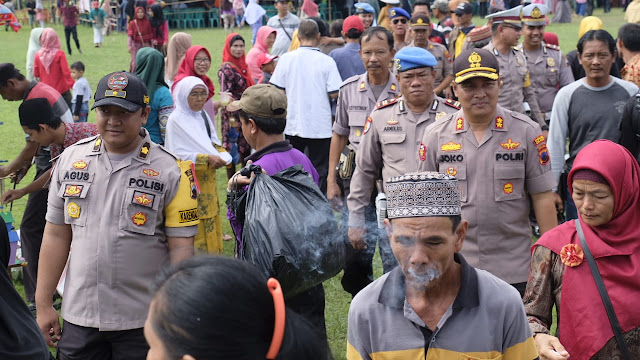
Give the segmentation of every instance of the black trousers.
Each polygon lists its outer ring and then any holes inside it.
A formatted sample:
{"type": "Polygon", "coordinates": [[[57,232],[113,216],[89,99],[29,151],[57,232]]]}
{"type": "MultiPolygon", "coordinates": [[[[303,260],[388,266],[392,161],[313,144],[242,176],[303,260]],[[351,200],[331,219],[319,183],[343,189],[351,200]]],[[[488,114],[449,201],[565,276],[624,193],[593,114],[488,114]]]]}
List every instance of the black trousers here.
{"type": "Polygon", "coordinates": [[[328,340],[326,330],[325,317],[324,313],[325,309],[325,293],[322,283],[312,288],[291,298],[285,299],[287,307],[308,320],[315,328],[318,338],[328,347],[328,340]]]}
{"type": "Polygon", "coordinates": [[[75,42],[77,48],[80,52],[80,46],[77,34],[77,29],[76,25],[71,27],[65,27],[64,29],[66,41],[67,48],[68,50],[68,54],[71,55],[72,53],[71,49],[70,40],[71,35],[73,35],[73,38],[75,42]]]}
{"type": "MultiPolygon", "coordinates": [[[[20,227],[20,234],[22,255],[28,263],[23,271],[24,277],[23,282],[27,302],[35,302],[35,295],[39,256],[45,224],[45,217],[47,208],[48,188],[29,194],[20,227]]],[[[38,170],[34,179],[35,180],[45,171],[38,170]]]]}
{"type": "Polygon", "coordinates": [[[142,360],[146,359],[149,347],[144,337],[143,328],[129,330],[115,331],[100,331],[96,328],[89,328],[80,326],[64,321],[61,339],[58,344],[57,360],[83,360],[87,359],[98,360],[142,360]]]}
{"type": "Polygon", "coordinates": [[[331,138],[321,139],[312,139],[286,135],[286,139],[288,139],[293,147],[302,152],[309,157],[319,176],[320,180],[320,190],[326,195],[327,185],[326,179],[328,174],[328,161],[331,138]]]}

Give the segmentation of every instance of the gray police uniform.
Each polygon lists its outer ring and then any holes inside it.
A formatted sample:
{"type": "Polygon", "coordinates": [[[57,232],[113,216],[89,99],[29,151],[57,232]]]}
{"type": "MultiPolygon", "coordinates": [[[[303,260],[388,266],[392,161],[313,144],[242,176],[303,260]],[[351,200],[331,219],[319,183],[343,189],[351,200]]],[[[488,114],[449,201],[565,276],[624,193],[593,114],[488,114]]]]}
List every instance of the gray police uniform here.
{"type": "Polygon", "coordinates": [[[530,80],[530,74],[527,67],[527,61],[523,53],[519,51],[515,48],[511,48],[508,54],[501,54],[494,46],[491,42],[483,48],[490,51],[495,55],[499,63],[499,73],[502,84],[499,94],[498,104],[507,109],[522,113],[524,113],[524,108],[523,103],[527,102],[531,109],[532,119],[536,120],[541,126],[547,125],[543,120],[536,96],[536,92],[530,80]]]}
{"type": "Polygon", "coordinates": [[[524,115],[498,107],[494,119],[480,144],[460,111],[426,129],[423,142],[426,147],[426,159],[420,163],[419,171],[439,171],[458,178],[462,205],[462,216],[470,223],[462,251],[465,258],[472,266],[486,270],[510,284],[526,282],[528,278],[530,259],[531,235],[528,216],[530,208],[528,194],[536,194],[551,190],[556,185],[549,161],[549,155],[540,126],[524,115]]]}
{"type": "MultiPolygon", "coordinates": [[[[441,84],[445,77],[453,75],[452,59],[447,48],[443,45],[429,41],[427,46],[425,49],[429,51],[437,60],[437,65],[433,67],[436,72],[434,83],[434,88],[436,88],[441,84]]],[[[410,46],[416,46],[412,40],[410,46]]]]}
{"type": "Polygon", "coordinates": [[[349,219],[349,227],[364,227],[364,208],[370,203],[370,195],[374,186],[374,181],[378,178],[381,170],[383,183],[391,177],[416,171],[419,160],[424,156],[418,154],[425,129],[438,119],[445,118],[447,114],[453,113],[459,110],[459,102],[447,100],[435,96],[430,105],[423,114],[413,114],[407,107],[403,97],[379,103],[366,122],[361,142],[356,157],[356,167],[351,184],[351,191],[348,197],[349,219]]]}
{"type": "Polygon", "coordinates": [[[542,43],[541,48],[537,51],[532,53],[524,49],[523,44],[519,44],[516,49],[525,55],[529,72],[533,86],[536,92],[536,96],[541,111],[544,115],[546,121],[549,121],[553,102],[559,89],[573,82],[574,78],[570,67],[564,55],[558,46],[550,44],[542,43]]]}
{"type": "Polygon", "coordinates": [[[143,128],[137,149],[117,163],[111,161],[100,136],[82,140],[67,149],[57,160],[51,179],[46,220],[57,225],[70,224],[72,231],[72,249],[66,276],[62,314],[64,320],[76,325],[107,331],[116,331],[143,328],[151,299],[150,285],[162,268],[170,264],[167,237],[191,237],[197,233],[196,193],[191,192],[193,176],[189,180],[190,162],[177,162],[176,158],[151,140],[147,132],[143,128]]]}
{"type": "Polygon", "coordinates": [[[377,100],[369,83],[367,73],[350,77],[340,87],[335,121],[333,125],[333,131],[342,136],[348,136],[350,144],[357,150],[361,140],[365,123],[367,118],[375,108],[376,104],[386,99],[392,99],[400,95],[397,83],[395,77],[391,71],[389,71],[389,79],[377,100]]]}

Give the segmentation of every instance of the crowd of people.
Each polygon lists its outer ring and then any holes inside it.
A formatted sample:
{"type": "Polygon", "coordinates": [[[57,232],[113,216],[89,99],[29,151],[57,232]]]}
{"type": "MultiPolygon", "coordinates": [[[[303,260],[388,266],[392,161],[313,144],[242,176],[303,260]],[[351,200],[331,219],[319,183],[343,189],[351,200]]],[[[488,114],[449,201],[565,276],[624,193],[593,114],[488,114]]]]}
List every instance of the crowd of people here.
{"type": "MultiPolygon", "coordinates": [[[[0,173],[20,181],[33,162],[37,169],[33,183],[3,193],[2,205],[29,195],[20,229],[26,305],[8,278],[0,277],[0,328],[10,328],[0,339],[0,358],[50,359],[47,346],[57,347],[57,359],[331,359],[325,322],[325,292],[321,282],[287,295],[283,279],[243,260],[242,244],[257,242],[245,230],[249,220],[231,201],[249,194],[255,176],[244,171],[252,165],[273,178],[295,165],[312,179],[314,187],[339,218],[340,241],[344,246],[342,288],[352,296],[348,317],[347,360],[379,359],[638,359],[640,352],[640,316],[633,305],[640,289],[640,244],[636,222],[640,211],[640,23],[625,23],[612,36],[595,16],[582,17],[575,50],[565,55],[548,25],[568,4],[479,2],[486,25],[473,24],[474,5],[460,0],[405,3],[399,0],[366,1],[353,4],[353,15],[327,24],[319,16],[317,3],[304,0],[296,16],[287,0],[275,0],[276,15],[268,19],[258,1],[224,1],[225,38],[220,69],[211,69],[212,52],[181,31],[170,36],[161,4],[132,4],[128,26],[129,70],[105,74],[94,89],[84,77],[85,63],[69,63],[53,28],[32,29],[25,68],[9,63],[0,63],[0,94],[5,101],[21,101],[17,116],[26,136],[25,148],[0,173]],[[385,274],[374,281],[373,258],[377,247],[385,274]],[[222,257],[224,239],[236,242],[235,259],[222,257]],[[252,43],[231,29],[245,23],[252,27],[252,43]],[[218,193],[218,169],[226,172],[227,198],[218,193]],[[53,300],[62,295],[61,322],[53,300]],[[89,111],[95,110],[97,123],[87,123],[89,111]],[[227,220],[236,236],[222,233],[227,220]],[[550,332],[556,311],[557,332],[550,332]],[[217,82],[207,74],[217,70],[217,82]],[[227,199],[228,213],[220,212],[227,199]]],[[[67,53],[72,36],[79,51],[73,5],[64,6],[67,53]]],[[[94,43],[101,45],[105,13],[96,1],[94,43]]],[[[2,267],[8,260],[4,231],[0,231],[2,267]]],[[[303,193],[266,194],[282,201],[303,193]]],[[[322,239],[298,238],[300,251],[308,244],[322,239]]],[[[301,227],[312,219],[291,218],[301,227]]]]}

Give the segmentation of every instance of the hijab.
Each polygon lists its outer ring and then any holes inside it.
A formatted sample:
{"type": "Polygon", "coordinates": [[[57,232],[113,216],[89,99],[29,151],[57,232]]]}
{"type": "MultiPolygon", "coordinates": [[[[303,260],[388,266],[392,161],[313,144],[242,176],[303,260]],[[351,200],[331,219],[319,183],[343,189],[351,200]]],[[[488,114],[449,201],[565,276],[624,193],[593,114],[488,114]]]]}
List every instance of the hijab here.
{"type": "Polygon", "coordinates": [[[232,33],[227,36],[225,42],[225,46],[223,50],[222,62],[231,64],[247,82],[247,87],[251,86],[255,83],[252,78],[245,57],[244,52],[241,57],[237,58],[232,55],[230,49],[232,44],[233,44],[237,41],[241,41],[244,43],[242,36],[236,33],[232,33]]]}
{"type": "Polygon", "coordinates": [[[45,28],[42,33],[40,37],[41,49],[37,51],[37,55],[42,63],[48,75],[51,65],[60,49],[60,42],[56,32],[51,28],[45,28]]]}
{"type": "Polygon", "coordinates": [[[599,30],[603,29],[603,24],[601,20],[597,17],[593,16],[588,16],[584,18],[583,18],[581,22],[580,22],[578,38],[579,39],[587,32],[591,30],[599,30]]]}
{"type": "Polygon", "coordinates": [[[166,78],[172,81],[176,76],[179,66],[185,55],[187,50],[191,45],[191,35],[183,32],[177,32],[170,38],[167,49],[166,68],[165,67],[166,74],[166,78]]]}
{"type": "Polygon", "coordinates": [[[168,87],[164,80],[164,59],[161,53],[157,50],[149,47],[146,47],[139,50],[136,56],[136,66],[135,73],[146,85],[150,99],[152,100],[156,90],[160,87],[168,87]]]}
{"type": "Polygon", "coordinates": [[[302,10],[307,17],[317,17],[318,15],[318,5],[312,0],[304,0],[302,7],[302,10]]]}
{"type": "Polygon", "coordinates": [[[194,76],[186,76],[176,85],[174,97],[175,107],[168,120],[165,141],[165,145],[169,151],[174,153],[183,160],[190,160],[195,162],[197,154],[211,154],[220,156],[228,165],[231,161],[231,157],[228,152],[219,153],[213,144],[220,145],[220,141],[217,135],[215,125],[205,111],[193,111],[189,106],[188,101],[188,97],[192,90],[196,88],[201,88],[208,92],[207,86],[202,79],[194,76]],[[208,121],[211,136],[210,136],[204,121],[208,121]]]}
{"type": "Polygon", "coordinates": [[[135,8],[133,20],[130,23],[128,29],[128,34],[134,42],[138,43],[142,43],[146,45],[150,45],[150,42],[153,37],[153,31],[149,20],[146,14],[145,10],[141,5],[135,8]],[[142,19],[137,19],[137,13],[140,9],[144,11],[144,15],[142,19]]]}
{"type": "Polygon", "coordinates": [[[151,25],[154,31],[156,36],[159,37],[162,35],[161,29],[165,21],[163,13],[161,4],[156,3],[152,5],[151,4],[150,8],[153,14],[153,16],[150,20],[151,25]]]}
{"type": "Polygon", "coordinates": [[[200,78],[208,88],[208,96],[207,101],[213,97],[215,89],[213,83],[210,78],[206,75],[200,76],[196,74],[194,67],[194,63],[196,55],[201,49],[211,58],[210,54],[208,50],[202,46],[198,45],[194,45],[189,48],[185,54],[184,58],[180,64],[178,71],[171,88],[172,92],[173,92],[179,82],[184,78],[188,76],[192,76],[200,78]]]}
{"type": "Polygon", "coordinates": [[[267,26],[262,26],[257,31],[255,43],[246,56],[246,61],[249,67],[251,74],[251,76],[255,79],[259,78],[262,74],[262,71],[257,63],[260,54],[264,53],[268,54],[269,50],[267,46],[266,41],[269,35],[273,33],[277,36],[277,32],[274,28],[267,26]]]}
{"type": "MultiPolygon", "coordinates": [[[[597,227],[588,226],[581,218],[579,220],[587,243],[596,262],[619,321],[622,331],[626,332],[640,326],[640,311],[637,311],[637,300],[640,296],[640,228],[637,224],[640,217],[640,167],[630,152],[623,147],[608,140],[597,140],[586,146],[577,154],[571,171],[568,176],[569,192],[572,193],[573,175],[579,170],[587,169],[597,172],[608,182],[614,197],[613,215],[610,221],[597,227]]],[[[600,296],[586,259],[578,265],[565,267],[562,284],[559,325],[560,341],[574,359],[589,359],[614,336],[600,296]]],[[[574,221],[569,221],[545,233],[534,246],[545,246],[558,255],[566,244],[575,244],[581,247],[574,221]]]]}
{"type": "Polygon", "coordinates": [[[36,54],[41,48],[40,38],[44,28],[39,27],[31,30],[28,48],[27,53],[26,66],[27,72],[26,70],[26,75],[27,79],[31,81],[34,80],[33,71],[33,66],[34,58],[36,54]]]}
{"type": "Polygon", "coordinates": [[[245,19],[248,24],[253,24],[260,20],[264,16],[266,15],[266,10],[259,5],[256,0],[250,0],[245,10],[245,19]]]}

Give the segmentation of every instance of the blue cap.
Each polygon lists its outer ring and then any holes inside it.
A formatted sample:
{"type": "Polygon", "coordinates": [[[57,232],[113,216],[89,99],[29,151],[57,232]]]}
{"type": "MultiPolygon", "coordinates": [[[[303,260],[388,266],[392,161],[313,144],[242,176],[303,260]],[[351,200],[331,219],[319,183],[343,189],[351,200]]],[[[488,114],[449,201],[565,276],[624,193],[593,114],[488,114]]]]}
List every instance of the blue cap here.
{"type": "Polygon", "coordinates": [[[354,6],[356,9],[355,13],[357,14],[361,14],[368,13],[375,14],[374,8],[369,4],[367,3],[358,3],[354,4],[354,6]]]}
{"type": "Polygon", "coordinates": [[[407,20],[411,18],[411,17],[407,11],[402,8],[396,7],[394,7],[389,10],[389,16],[391,21],[395,18],[399,17],[403,17],[407,18],[407,20]]]}
{"type": "Polygon", "coordinates": [[[405,47],[396,53],[394,61],[397,72],[403,72],[417,68],[428,67],[432,67],[436,66],[437,62],[436,58],[427,50],[419,47],[405,47]]]}

